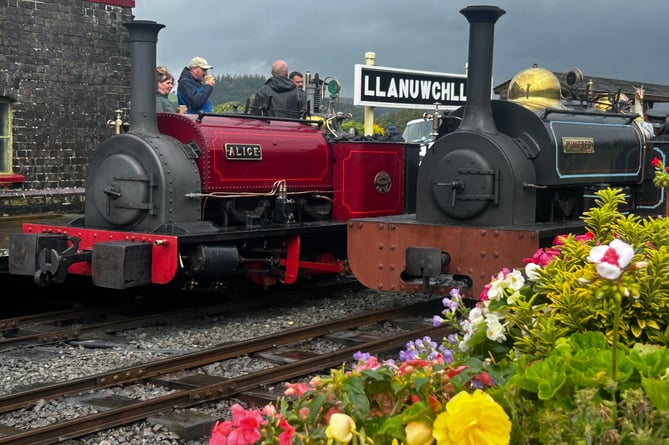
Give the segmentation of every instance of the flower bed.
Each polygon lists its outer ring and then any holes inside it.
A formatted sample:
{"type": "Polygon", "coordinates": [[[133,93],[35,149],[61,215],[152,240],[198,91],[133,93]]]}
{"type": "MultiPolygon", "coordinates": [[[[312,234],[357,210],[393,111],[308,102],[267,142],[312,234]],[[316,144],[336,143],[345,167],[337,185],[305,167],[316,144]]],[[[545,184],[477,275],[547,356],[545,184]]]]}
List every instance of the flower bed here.
{"type": "Polygon", "coordinates": [[[492,279],[473,308],[469,309],[455,288],[445,300],[443,313],[435,316],[434,323],[450,323],[459,328],[458,334],[437,340],[426,338],[409,343],[398,359],[381,362],[366,353],[355,354],[353,367],[333,369],[328,378],[287,385],[286,396],[258,411],[233,405],[232,418],[215,424],[209,445],[274,444],[374,444],[440,445],[461,444],[669,444],[669,220],[665,218],[642,218],[617,212],[624,199],[621,190],[608,189],[598,192],[597,206],[583,215],[587,231],[584,236],[565,235],[557,238],[551,248],[538,250],[523,270],[504,270],[492,279]]]}

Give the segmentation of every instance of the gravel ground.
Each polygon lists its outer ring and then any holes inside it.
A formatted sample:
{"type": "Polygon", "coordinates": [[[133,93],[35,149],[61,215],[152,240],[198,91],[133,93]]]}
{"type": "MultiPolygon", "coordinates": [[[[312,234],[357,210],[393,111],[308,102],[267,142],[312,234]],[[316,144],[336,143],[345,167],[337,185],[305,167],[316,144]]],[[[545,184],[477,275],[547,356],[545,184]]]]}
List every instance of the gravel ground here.
{"type": "MultiPolygon", "coordinates": [[[[29,350],[10,351],[0,355],[0,394],[5,393],[38,383],[61,381],[102,372],[117,368],[212,346],[224,342],[239,341],[311,324],[344,317],[357,312],[397,306],[427,299],[424,295],[383,293],[366,290],[344,291],[340,296],[305,300],[299,303],[292,302],[286,307],[254,310],[252,314],[203,318],[169,326],[158,326],[119,332],[105,348],[89,348],[77,343],[35,347],[29,350]]],[[[134,423],[124,427],[90,435],[80,440],[87,445],[151,444],[156,445],[207,445],[208,437],[193,441],[184,441],[161,425],[146,421],[134,423]]],[[[93,412],[94,408],[78,404],[73,398],[46,402],[23,410],[0,415],[0,423],[20,428],[36,428],[62,420],[84,416],[93,412]]],[[[240,357],[221,366],[213,364],[199,371],[225,377],[232,377],[273,366],[260,360],[247,357],[240,357]]],[[[166,394],[170,390],[147,383],[121,388],[107,388],[108,394],[144,400],[166,394]]],[[[229,407],[236,399],[217,403],[205,404],[182,411],[217,419],[229,418],[229,407]]],[[[308,344],[305,348],[316,352],[341,347],[322,340],[308,344]]]]}

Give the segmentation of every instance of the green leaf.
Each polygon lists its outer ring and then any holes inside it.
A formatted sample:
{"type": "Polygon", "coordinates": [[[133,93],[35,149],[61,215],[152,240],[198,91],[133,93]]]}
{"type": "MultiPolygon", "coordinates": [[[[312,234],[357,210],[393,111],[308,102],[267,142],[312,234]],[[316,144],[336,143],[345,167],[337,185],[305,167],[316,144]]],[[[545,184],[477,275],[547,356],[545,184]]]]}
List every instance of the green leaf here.
{"type": "Polygon", "coordinates": [[[669,381],[659,379],[643,378],[642,376],[642,385],[649,400],[660,410],[669,411],[669,381]]]}
{"type": "Polygon", "coordinates": [[[370,408],[369,401],[365,392],[362,379],[348,379],[342,384],[342,388],[345,392],[349,402],[352,406],[352,413],[357,416],[363,418],[368,416],[370,408]]]}

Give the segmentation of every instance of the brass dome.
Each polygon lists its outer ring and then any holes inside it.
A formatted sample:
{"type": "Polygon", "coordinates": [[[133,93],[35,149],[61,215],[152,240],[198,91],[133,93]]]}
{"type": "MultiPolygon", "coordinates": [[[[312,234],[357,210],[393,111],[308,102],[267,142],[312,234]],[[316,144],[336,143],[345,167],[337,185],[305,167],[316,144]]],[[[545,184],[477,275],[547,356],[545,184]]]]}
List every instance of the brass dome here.
{"type": "Polygon", "coordinates": [[[524,70],[515,75],[510,82],[508,89],[508,99],[516,102],[528,108],[562,108],[560,83],[557,77],[549,70],[535,66],[524,70]]]}

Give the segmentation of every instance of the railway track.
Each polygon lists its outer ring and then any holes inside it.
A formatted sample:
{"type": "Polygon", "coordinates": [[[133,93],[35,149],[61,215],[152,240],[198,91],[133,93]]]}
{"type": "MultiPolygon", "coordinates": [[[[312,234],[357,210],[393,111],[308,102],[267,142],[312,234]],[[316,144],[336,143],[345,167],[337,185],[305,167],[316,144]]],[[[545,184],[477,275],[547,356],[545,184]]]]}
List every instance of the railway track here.
{"type": "MultiPolygon", "coordinates": [[[[175,290],[172,303],[164,303],[171,310],[157,311],[153,298],[140,302],[132,300],[55,310],[42,310],[32,314],[0,319],[0,352],[17,347],[34,346],[92,338],[98,335],[115,333],[119,331],[175,322],[195,318],[229,313],[277,304],[276,295],[271,293],[251,298],[240,293],[234,300],[227,300],[223,303],[218,300],[211,304],[208,298],[196,302],[175,290]]],[[[338,292],[344,289],[359,286],[356,281],[339,281],[324,284],[317,288],[323,293],[338,292]]],[[[281,301],[299,300],[315,288],[297,289],[282,292],[281,301]]]]}
{"type": "Polygon", "coordinates": [[[0,397],[0,414],[28,408],[44,401],[86,394],[86,401],[91,399],[91,393],[106,388],[146,382],[167,386],[168,394],[142,401],[131,401],[111,409],[33,429],[23,430],[4,428],[6,435],[0,438],[0,444],[25,445],[52,444],[145,419],[156,414],[250,393],[280,382],[289,381],[335,367],[350,359],[357,350],[380,355],[396,351],[404,347],[408,341],[427,336],[444,336],[450,331],[448,327],[433,327],[422,318],[438,312],[440,300],[431,300],[403,307],[363,313],[340,320],[330,321],[230,344],[223,344],[197,351],[68,381],[6,394],[0,397]],[[207,365],[244,356],[281,357],[269,368],[232,378],[226,378],[199,373],[183,376],[183,371],[200,369],[207,365]],[[301,352],[285,348],[320,337],[332,339],[344,339],[348,345],[327,353],[301,352]],[[416,323],[394,335],[380,338],[360,334],[359,328],[372,324],[394,322],[412,320],[416,323]]]}

